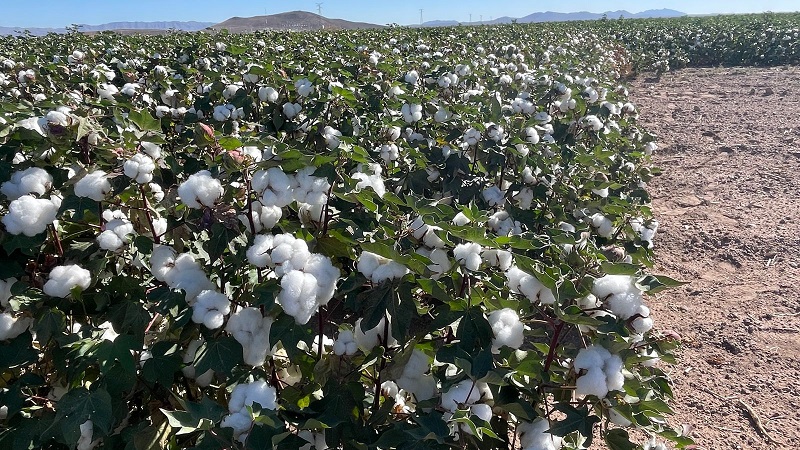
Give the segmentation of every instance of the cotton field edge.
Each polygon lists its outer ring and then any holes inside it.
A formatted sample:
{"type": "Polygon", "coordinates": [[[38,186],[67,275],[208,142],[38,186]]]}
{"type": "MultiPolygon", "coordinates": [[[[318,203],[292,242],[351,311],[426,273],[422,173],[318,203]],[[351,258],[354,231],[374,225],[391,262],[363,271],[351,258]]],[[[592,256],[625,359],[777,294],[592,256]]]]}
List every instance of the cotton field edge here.
{"type": "Polygon", "coordinates": [[[659,171],[648,164],[658,142],[636,124],[637,107],[628,101],[625,78],[638,70],[664,71],[691,65],[768,65],[798,62],[800,15],[769,15],[603,22],[307,33],[121,35],[110,33],[0,38],[0,348],[0,442],[11,448],[124,447],[136,437],[165,448],[473,448],[578,449],[600,436],[609,448],[687,447],[693,441],[669,422],[671,387],[664,370],[680,337],[661,332],[647,305],[652,294],[679,282],[650,272],[659,223],[651,215],[647,184],[659,171]],[[628,429],[649,440],[632,444],[628,429]]]}

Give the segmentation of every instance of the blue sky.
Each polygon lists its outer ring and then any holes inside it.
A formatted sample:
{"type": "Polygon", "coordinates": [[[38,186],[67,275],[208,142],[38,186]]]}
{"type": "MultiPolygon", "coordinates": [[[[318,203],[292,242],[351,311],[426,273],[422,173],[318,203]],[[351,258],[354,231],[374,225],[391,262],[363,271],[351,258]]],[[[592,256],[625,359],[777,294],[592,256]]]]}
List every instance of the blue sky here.
{"type": "Polygon", "coordinates": [[[29,27],[61,27],[75,23],[97,24],[116,21],[165,21],[169,20],[219,22],[233,16],[247,17],[256,15],[271,14],[294,10],[317,11],[316,1],[322,1],[322,14],[327,17],[383,24],[390,23],[409,24],[418,23],[420,18],[419,9],[423,9],[423,20],[453,20],[468,21],[471,13],[474,21],[504,16],[519,17],[541,11],[573,12],[580,11],[600,12],[623,9],[633,12],[649,9],[670,8],[693,14],[722,13],[747,13],[769,11],[798,11],[800,7],[798,0],[707,0],[703,1],[663,0],[582,1],[568,0],[550,3],[527,0],[405,0],[397,1],[353,0],[151,0],[41,0],[37,2],[3,0],[0,26],[29,27]]]}

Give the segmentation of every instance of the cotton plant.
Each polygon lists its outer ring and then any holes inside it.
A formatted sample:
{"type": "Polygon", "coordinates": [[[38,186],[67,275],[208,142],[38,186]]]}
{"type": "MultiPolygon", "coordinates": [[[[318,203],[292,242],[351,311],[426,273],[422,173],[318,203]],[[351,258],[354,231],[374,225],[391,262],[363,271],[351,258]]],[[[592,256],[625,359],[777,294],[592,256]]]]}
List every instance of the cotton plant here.
{"type": "Polygon", "coordinates": [[[573,363],[573,367],[578,374],[575,393],[579,396],[595,396],[602,399],[611,391],[621,390],[625,381],[623,373],[624,365],[619,355],[613,354],[603,347],[597,345],[593,345],[580,350],[573,363]]]}

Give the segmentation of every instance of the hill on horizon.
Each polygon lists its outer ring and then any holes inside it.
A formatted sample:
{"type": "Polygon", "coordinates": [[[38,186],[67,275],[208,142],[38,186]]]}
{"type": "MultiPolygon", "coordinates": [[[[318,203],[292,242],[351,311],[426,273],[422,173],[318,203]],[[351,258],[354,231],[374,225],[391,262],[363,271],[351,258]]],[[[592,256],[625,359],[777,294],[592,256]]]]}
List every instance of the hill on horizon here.
{"type": "Polygon", "coordinates": [[[294,30],[298,31],[327,29],[338,30],[384,28],[380,25],[361,22],[353,22],[341,19],[330,19],[307,11],[292,11],[284,13],[243,18],[244,17],[233,17],[207,28],[214,30],[226,29],[231,32],[241,33],[262,30],[294,30]]]}
{"type": "Polygon", "coordinates": [[[550,11],[544,12],[536,12],[520,18],[514,18],[506,16],[487,21],[461,22],[453,20],[437,20],[425,22],[421,25],[413,25],[417,27],[435,27],[465,25],[477,25],[506,24],[514,22],[521,23],[556,22],[566,21],[597,20],[605,17],[609,19],[616,19],[621,17],[630,19],[641,18],[669,18],[686,16],[687,14],[680,11],[669,9],[652,9],[636,13],[631,13],[625,10],[609,11],[602,13],[593,13],[586,11],[567,13],[554,12],[550,11]]]}

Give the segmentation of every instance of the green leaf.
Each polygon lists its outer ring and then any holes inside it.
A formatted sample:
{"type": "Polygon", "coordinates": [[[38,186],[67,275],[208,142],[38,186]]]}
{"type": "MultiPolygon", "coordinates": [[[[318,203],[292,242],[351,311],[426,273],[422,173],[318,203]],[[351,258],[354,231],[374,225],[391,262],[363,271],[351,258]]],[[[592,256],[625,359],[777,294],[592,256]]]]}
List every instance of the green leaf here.
{"type": "Polygon", "coordinates": [[[152,116],[148,111],[144,110],[139,111],[135,110],[130,110],[128,117],[141,131],[161,131],[161,122],[152,116]]]}
{"type": "Polygon", "coordinates": [[[603,262],[601,265],[602,271],[610,275],[637,275],[640,269],[638,265],[633,264],[621,263],[617,263],[603,262]]]}
{"type": "Polygon", "coordinates": [[[210,369],[223,374],[231,373],[231,371],[235,366],[243,361],[243,350],[241,344],[232,337],[217,337],[208,339],[197,351],[195,362],[194,362],[196,373],[202,374],[210,369]]]}
{"type": "Polygon", "coordinates": [[[555,405],[554,409],[564,414],[566,418],[552,424],[548,432],[556,436],[563,437],[569,434],[577,431],[582,436],[588,439],[587,446],[590,444],[594,424],[599,422],[600,418],[595,415],[590,415],[588,408],[584,406],[579,409],[572,406],[566,403],[559,403],[555,405]]]}
{"type": "Polygon", "coordinates": [[[113,421],[111,397],[107,391],[101,388],[90,391],[84,387],[78,387],[67,392],[56,405],[56,420],[54,424],[59,424],[65,442],[75,443],[80,436],[80,426],[88,420],[92,420],[95,433],[94,438],[102,437],[110,433],[113,421]]]}
{"type": "Polygon", "coordinates": [[[66,317],[63,312],[55,308],[51,308],[42,313],[37,319],[34,325],[34,330],[36,331],[37,339],[40,343],[44,344],[48,343],[51,337],[61,335],[66,328],[66,317]]]}
{"type": "Polygon", "coordinates": [[[226,136],[219,139],[219,145],[224,149],[229,151],[238,149],[242,147],[243,143],[238,139],[230,136],[226,136]]]}
{"type": "Polygon", "coordinates": [[[654,294],[669,288],[684,285],[689,283],[676,280],[666,276],[660,275],[648,275],[636,281],[636,286],[645,291],[654,294]]]}
{"type": "Polygon", "coordinates": [[[469,353],[476,351],[476,349],[483,349],[491,347],[493,332],[491,326],[486,318],[483,314],[480,308],[471,308],[463,316],[459,324],[456,334],[460,341],[459,346],[469,353]]]}
{"type": "Polygon", "coordinates": [[[7,369],[19,366],[25,366],[38,360],[38,352],[32,348],[32,337],[30,333],[25,332],[8,342],[0,342],[0,369],[7,369]]]}
{"type": "MultiPolygon", "coordinates": [[[[142,377],[147,381],[153,383],[158,383],[162,386],[168,388],[173,384],[175,373],[179,371],[182,363],[182,358],[178,348],[177,344],[167,341],[156,342],[151,349],[152,357],[146,360],[142,368],[142,377]]],[[[170,423],[174,427],[176,426],[170,423]]]]}
{"type": "Polygon", "coordinates": [[[269,341],[273,346],[280,341],[291,359],[300,352],[296,345],[301,341],[309,343],[311,335],[311,328],[306,325],[298,325],[293,317],[285,313],[280,313],[272,325],[270,331],[270,337],[269,341]]]}
{"type": "Polygon", "coordinates": [[[610,450],[635,450],[639,447],[632,443],[626,430],[619,428],[615,428],[610,430],[605,434],[604,439],[610,450]]]}
{"type": "Polygon", "coordinates": [[[86,210],[98,213],[99,202],[86,197],[79,197],[75,195],[68,195],[62,202],[61,206],[59,209],[59,215],[66,211],[74,211],[72,218],[75,220],[83,220],[86,210]]]}
{"type": "Polygon", "coordinates": [[[184,411],[170,411],[160,408],[161,412],[166,416],[169,424],[173,428],[178,428],[176,435],[188,434],[198,430],[210,430],[213,426],[213,422],[206,418],[197,418],[188,412],[184,411]]]}
{"type": "Polygon", "coordinates": [[[232,230],[231,230],[223,225],[222,223],[216,223],[211,226],[210,237],[205,246],[207,252],[208,252],[211,262],[216,261],[229,247],[229,243],[241,234],[232,230]]]}

